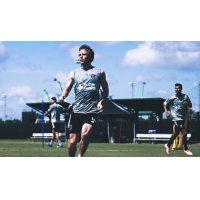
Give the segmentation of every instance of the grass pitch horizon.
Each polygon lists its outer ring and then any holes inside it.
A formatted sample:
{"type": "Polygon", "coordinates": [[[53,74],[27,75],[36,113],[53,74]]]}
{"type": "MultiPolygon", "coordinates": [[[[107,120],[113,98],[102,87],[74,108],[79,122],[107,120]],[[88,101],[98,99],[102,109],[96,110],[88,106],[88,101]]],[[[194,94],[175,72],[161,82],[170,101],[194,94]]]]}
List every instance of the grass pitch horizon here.
{"type": "MultiPolygon", "coordinates": [[[[188,148],[193,152],[194,156],[188,156],[181,150],[170,150],[171,155],[167,155],[163,144],[135,144],[129,143],[125,144],[109,143],[90,143],[84,157],[200,157],[200,145],[188,144],[188,148]]],[[[56,142],[54,142],[52,147],[47,146],[45,141],[44,145],[44,149],[42,149],[42,142],[33,142],[27,139],[22,140],[18,139],[0,139],[0,157],[69,157],[67,148],[68,144],[67,142],[63,142],[63,148],[55,148],[59,144],[56,142]]],[[[79,144],[78,142],[77,148],[76,157],[78,154],[79,144]]]]}

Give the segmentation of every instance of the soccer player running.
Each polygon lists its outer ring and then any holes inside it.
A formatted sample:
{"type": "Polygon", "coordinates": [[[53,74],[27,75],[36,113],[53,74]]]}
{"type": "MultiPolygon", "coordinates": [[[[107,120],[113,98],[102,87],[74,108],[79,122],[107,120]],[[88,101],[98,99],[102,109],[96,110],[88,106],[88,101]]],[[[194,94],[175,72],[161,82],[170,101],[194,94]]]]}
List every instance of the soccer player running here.
{"type": "Polygon", "coordinates": [[[185,120],[187,116],[187,106],[192,107],[192,104],[188,95],[181,93],[182,89],[182,85],[178,83],[176,83],[175,86],[175,92],[176,94],[171,97],[164,102],[164,104],[163,104],[166,116],[169,117],[170,115],[167,110],[167,106],[169,105],[170,107],[170,111],[172,115],[172,121],[174,121],[175,127],[175,129],[170,139],[166,145],[165,143],[166,152],[169,156],[170,154],[170,146],[173,142],[180,132],[181,131],[182,132],[184,148],[185,149],[184,152],[185,153],[188,155],[193,155],[193,153],[188,149],[187,144],[187,134],[186,130],[184,126],[185,120]]]}
{"type": "Polygon", "coordinates": [[[94,52],[89,45],[82,45],[79,49],[79,59],[81,67],[71,72],[70,72],[68,80],[66,87],[63,91],[62,95],[59,98],[60,101],[63,101],[69,94],[74,84],[75,99],[73,105],[73,110],[70,116],[69,122],[70,136],[69,135],[70,140],[68,146],[68,152],[70,157],[74,157],[77,149],[76,147],[78,140],[78,134],[82,133],[81,134],[81,139],[79,145],[79,152],[78,157],[83,157],[84,154],[89,144],[89,136],[92,132],[94,130],[98,113],[103,111],[103,103],[106,99],[108,95],[109,91],[105,73],[102,69],[92,66],[91,63],[94,58],[94,52]],[[99,96],[100,85],[102,86],[103,93],[101,100],[99,96]]]}
{"type": "Polygon", "coordinates": [[[60,140],[58,130],[59,132],[60,118],[60,114],[64,112],[69,109],[66,109],[62,106],[56,103],[57,101],[56,97],[52,97],[50,101],[51,104],[48,110],[44,115],[45,116],[49,113],[51,113],[51,115],[52,131],[53,135],[50,143],[46,143],[47,145],[51,147],[53,146],[53,142],[56,135],[56,138],[58,142],[59,146],[58,144],[57,148],[63,147],[63,146],[60,140]]]}

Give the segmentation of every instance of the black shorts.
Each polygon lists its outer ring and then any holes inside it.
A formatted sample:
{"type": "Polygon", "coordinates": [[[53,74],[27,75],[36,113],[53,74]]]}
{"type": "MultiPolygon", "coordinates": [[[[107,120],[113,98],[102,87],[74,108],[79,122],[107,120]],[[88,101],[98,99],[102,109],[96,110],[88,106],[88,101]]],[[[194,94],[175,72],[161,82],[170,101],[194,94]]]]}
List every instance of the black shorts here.
{"type": "Polygon", "coordinates": [[[58,132],[59,131],[59,127],[60,123],[56,122],[52,122],[52,130],[55,130],[53,131],[58,132]]]}
{"type": "Polygon", "coordinates": [[[96,122],[98,115],[94,113],[83,114],[79,113],[71,113],[69,120],[68,126],[70,133],[81,133],[82,127],[85,124],[89,124],[93,126],[93,128],[95,128],[96,122]]]}
{"type": "Polygon", "coordinates": [[[183,131],[181,130],[185,129],[184,123],[185,125],[185,120],[180,120],[178,121],[174,121],[175,126],[175,130],[178,131],[183,131]]]}

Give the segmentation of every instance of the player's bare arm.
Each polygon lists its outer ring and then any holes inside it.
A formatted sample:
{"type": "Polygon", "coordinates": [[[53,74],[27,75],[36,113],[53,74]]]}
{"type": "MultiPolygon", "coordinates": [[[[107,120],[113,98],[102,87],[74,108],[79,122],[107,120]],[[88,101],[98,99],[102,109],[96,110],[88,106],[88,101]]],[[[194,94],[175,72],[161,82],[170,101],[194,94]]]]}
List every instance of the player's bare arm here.
{"type": "Polygon", "coordinates": [[[101,81],[101,85],[103,90],[103,94],[102,98],[97,105],[97,106],[100,111],[101,113],[102,111],[103,105],[102,105],[104,101],[105,101],[108,96],[109,92],[108,85],[106,78],[105,72],[102,70],[101,71],[100,79],[101,81]]]}
{"type": "Polygon", "coordinates": [[[74,105],[72,104],[70,104],[66,110],[66,112],[74,105]]]}
{"type": "Polygon", "coordinates": [[[71,72],[70,73],[68,79],[68,81],[64,90],[63,91],[61,96],[59,97],[59,101],[64,101],[64,100],[69,94],[73,86],[74,80],[74,75],[73,71],[71,72]]]}
{"type": "Polygon", "coordinates": [[[48,112],[44,113],[44,116],[48,115],[49,112],[47,111],[48,112]]]}
{"type": "Polygon", "coordinates": [[[188,101],[184,101],[183,104],[191,108],[192,106],[192,104],[187,102],[188,101]]]}
{"type": "Polygon", "coordinates": [[[170,117],[170,115],[167,110],[167,107],[164,103],[163,105],[165,112],[166,116],[169,117],[170,117]]]}

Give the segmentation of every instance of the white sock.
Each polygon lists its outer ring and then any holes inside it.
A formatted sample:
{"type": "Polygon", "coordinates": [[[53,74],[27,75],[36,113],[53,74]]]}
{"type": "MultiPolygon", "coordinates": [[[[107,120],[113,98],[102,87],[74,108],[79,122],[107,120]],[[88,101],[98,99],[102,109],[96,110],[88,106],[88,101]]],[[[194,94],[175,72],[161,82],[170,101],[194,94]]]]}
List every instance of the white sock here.
{"type": "Polygon", "coordinates": [[[81,156],[79,153],[77,157],[82,157],[84,156],[81,156]]]}
{"type": "Polygon", "coordinates": [[[50,144],[52,144],[54,142],[51,140],[50,144]]]}
{"type": "Polygon", "coordinates": [[[62,144],[60,140],[58,141],[59,145],[63,145],[62,144]]]}

